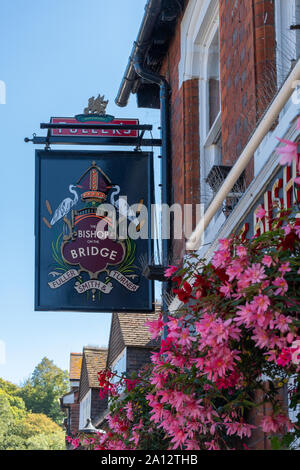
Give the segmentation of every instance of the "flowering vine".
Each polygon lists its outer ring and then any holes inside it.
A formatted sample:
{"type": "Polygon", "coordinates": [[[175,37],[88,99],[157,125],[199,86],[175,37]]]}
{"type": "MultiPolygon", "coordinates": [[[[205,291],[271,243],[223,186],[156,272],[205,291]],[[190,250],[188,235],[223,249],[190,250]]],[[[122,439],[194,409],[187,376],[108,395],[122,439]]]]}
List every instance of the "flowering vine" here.
{"type": "Polygon", "coordinates": [[[299,432],[298,423],[292,423],[277,393],[284,387],[290,386],[290,406],[296,406],[299,400],[300,338],[298,334],[300,302],[299,282],[300,278],[300,219],[292,219],[280,228],[243,242],[237,237],[220,241],[220,246],[208,265],[191,256],[182,270],[170,266],[166,273],[174,282],[174,292],[184,305],[180,311],[164,320],[162,317],[147,323],[153,338],[159,337],[166,326],[168,334],[160,343],[160,349],[153,352],[151,365],[132,380],[122,376],[117,384],[111,370],[99,373],[100,395],[109,394],[112,400],[107,432],[99,437],[95,449],[139,449],[144,448],[195,449],[235,449],[252,447],[250,439],[253,431],[259,429],[275,439],[289,438],[291,444],[299,432]],[[272,411],[258,422],[255,418],[256,410],[267,403],[272,411]],[[296,381],[291,389],[291,377],[296,381]]]}
{"type": "MultiPolygon", "coordinates": [[[[220,245],[209,263],[199,260],[196,255],[189,255],[182,270],[172,265],[164,273],[174,283],[173,291],[184,306],[166,318],[161,316],[147,324],[154,340],[167,331],[157,350],[152,353],[151,364],[133,378],[122,376],[116,383],[116,375],[110,371],[99,372],[100,398],[109,395],[111,404],[106,433],[97,436],[94,449],[182,449],[191,450],[250,449],[252,433],[266,433],[270,438],[273,448],[293,448],[300,437],[300,415],[297,411],[300,395],[300,347],[299,324],[300,298],[300,219],[281,213],[272,226],[272,230],[249,240],[242,240],[237,236],[219,241],[220,245]],[[288,389],[290,410],[295,410],[293,422],[280,396],[281,389],[288,389]],[[258,413],[263,406],[269,410],[266,414],[258,413]]],[[[280,150],[282,164],[290,163],[296,158],[299,167],[299,158],[295,146],[285,142],[288,147],[280,150]]],[[[261,220],[268,216],[262,207],[256,214],[261,220]]]]}

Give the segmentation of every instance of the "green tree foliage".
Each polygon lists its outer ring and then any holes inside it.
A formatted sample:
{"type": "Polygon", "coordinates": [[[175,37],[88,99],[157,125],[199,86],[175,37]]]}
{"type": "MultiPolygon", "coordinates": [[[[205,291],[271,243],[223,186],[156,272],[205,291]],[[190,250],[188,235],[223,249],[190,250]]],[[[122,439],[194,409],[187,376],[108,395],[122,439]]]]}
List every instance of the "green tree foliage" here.
{"type": "Polygon", "coordinates": [[[60,408],[59,398],[67,392],[69,384],[67,371],[64,371],[57,367],[52,361],[45,357],[36,367],[31,377],[25,381],[24,385],[20,390],[20,396],[24,401],[27,409],[32,411],[34,413],[43,413],[58,424],[62,423],[64,416],[60,408]]]}
{"type": "Polygon", "coordinates": [[[65,436],[64,432],[57,422],[61,423],[63,415],[59,407],[59,397],[66,392],[68,388],[67,373],[58,368],[49,359],[44,358],[41,362],[35,369],[32,377],[25,382],[24,387],[20,387],[0,378],[0,450],[65,450],[65,436]],[[55,423],[51,417],[57,418],[55,423]],[[43,412],[35,412],[38,410],[43,412]],[[47,417],[45,413],[49,413],[47,417]]]}

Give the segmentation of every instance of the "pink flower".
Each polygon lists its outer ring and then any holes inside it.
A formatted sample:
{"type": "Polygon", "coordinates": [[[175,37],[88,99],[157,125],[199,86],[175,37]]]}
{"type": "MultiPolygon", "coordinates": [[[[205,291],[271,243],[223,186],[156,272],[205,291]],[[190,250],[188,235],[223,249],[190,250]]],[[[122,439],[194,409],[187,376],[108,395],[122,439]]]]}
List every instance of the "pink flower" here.
{"type": "Polygon", "coordinates": [[[300,364],[300,340],[297,340],[293,342],[291,346],[292,358],[291,357],[292,362],[296,365],[300,364]]]}
{"type": "Polygon", "coordinates": [[[133,414],[132,403],[130,402],[129,401],[125,407],[127,419],[130,421],[133,421],[133,414]]]}
{"type": "Polygon", "coordinates": [[[262,266],[258,263],[254,264],[252,264],[252,266],[246,270],[245,274],[251,282],[253,284],[261,282],[266,278],[264,267],[262,266]]]}
{"type": "Polygon", "coordinates": [[[247,255],[247,249],[243,246],[237,246],[237,249],[236,247],[238,257],[243,258],[241,257],[246,257],[247,255]]]}
{"type": "Polygon", "coordinates": [[[270,346],[270,338],[267,332],[262,328],[259,327],[255,329],[255,333],[252,337],[252,338],[255,342],[256,346],[257,346],[262,349],[266,347],[270,346]]]}
{"type": "Polygon", "coordinates": [[[289,224],[283,227],[283,228],[285,235],[289,235],[292,231],[293,227],[289,224]]]}
{"type": "Polygon", "coordinates": [[[273,285],[279,288],[274,291],[274,295],[284,295],[285,291],[286,293],[288,289],[288,285],[284,278],[277,278],[273,281],[273,285]]]}
{"type": "Polygon", "coordinates": [[[152,339],[156,339],[162,331],[163,328],[165,324],[161,316],[156,320],[146,321],[145,324],[148,328],[150,332],[152,335],[152,339]]]}
{"type": "Polygon", "coordinates": [[[175,272],[176,272],[178,268],[175,266],[170,266],[164,271],[165,277],[172,277],[175,272]]]}
{"type": "Polygon", "coordinates": [[[231,264],[226,270],[226,274],[229,276],[229,280],[230,282],[235,278],[239,278],[243,271],[244,270],[240,260],[238,259],[239,260],[234,260],[231,264]]]}
{"type": "Polygon", "coordinates": [[[215,441],[216,440],[211,440],[213,441],[209,441],[204,443],[206,446],[208,450],[220,450],[219,446],[218,445],[215,441]]]}
{"type": "Polygon", "coordinates": [[[294,182],[298,185],[300,185],[300,177],[298,177],[294,179],[294,182]]]}
{"type": "Polygon", "coordinates": [[[230,255],[229,251],[225,250],[218,250],[220,251],[216,251],[212,260],[212,265],[216,268],[225,268],[228,264],[231,258],[230,255]]]}
{"type": "Polygon", "coordinates": [[[73,448],[76,449],[80,446],[80,439],[78,438],[74,439],[72,441],[73,448]]]}
{"type": "Polygon", "coordinates": [[[178,345],[179,343],[180,345],[190,347],[192,343],[196,341],[196,338],[192,336],[191,336],[190,332],[188,328],[185,328],[185,329],[181,331],[180,338],[178,341],[178,345]]]}
{"type": "Polygon", "coordinates": [[[294,142],[292,142],[288,140],[277,138],[279,141],[286,144],[286,146],[282,147],[276,149],[276,153],[280,155],[281,155],[280,162],[281,165],[291,165],[294,159],[297,163],[298,155],[298,149],[297,151],[298,144],[294,142]]]}
{"type": "Polygon", "coordinates": [[[287,348],[283,348],[280,353],[276,362],[277,362],[278,365],[284,367],[290,363],[292,358],[290,350],[287,348]]]}
{"type": "Polygon", "coordinates": [[[225,296],[226,298],[230,298],[231,296],[232,286],[233,285],[227,282],[225,284],[220,287],[220,292],[222,292],[225,296]]]}
{"type": "Polygon", "coordinates": [[[289,317],[285,315],[277,313],[276,315],[275,322],[274,322],[276,327],[280,332],[284,333],[290,330],[289,325],[292,321],[293,320],[289,317]]]}
{"type": "Polygon", "coordinates": [[[251,430],[256,428],[256,426],[240,422],[229,422],[224,424],[224,425],[226,429],[226,434],[228,435],[232,435],[236,434],[241,438],[244,436],[249,437],[247,438],[251,437],[252,430],[251,432],[251,430]]]}
{"type": "Polygon", "coordinates": [[[266,212],[264,208],[263,209],[263,205],[262,207],[261,205],[259,210],[257,210],[256,214],[259,219],[261,219],[265,218],[266,214],[266,212]]]}
{"type": "Polygon", "coordinates": [[[280,414],[276,416],[272,415],[273,416],[264,416],[261,421],[260,425],[264,433],[269,433],[271,432],[276,433],[281,431],[285,432],[286,427],[288,431],[293,429],[294,427],[288,417],[282,414],[280,414]]]}
{"type": "Polygon", "coordinates": [[[252,302],[251,303],[251,307],[254,313],[257,309],[258,313],[263,313],[267,311],[270,305],[270,300],[268,296],[264,295],[259,295],[254,297],[252,302]]]}
{"type": "Polygon", "coordinates": [[[253,319],[253,311],[251,306],[248,302],[243,306],[239,306],[236,308],[240,311],[237,312],[237,317],[233,319],[239,326],[244,324],[247,327],[249,327],[253,319]]]}
{"type": "Polygon", "coordinates": [[[229,239],[219,239],[219,246],[221,250],[228,250],[230,248],[231,240],[229,239]]]}
{"type": "Polygon", "coordinates": [[[188,436],[187,434],[183,429],[179,428],[175,428],[174,436],[172,440],[170,441],[174,444],[173,447],[174,450],[178,448],[182,449],[182,447],[185,441],[187,440],[188,436]]]}
{"type": "Polygon", "coordinates": [[[282,263],[279,269],[279,273],[280,271],[282,275],[285,275],[283,274],[291,271],[290,264],[289,262],[285,262],[283,263],[282,263]]]}
{"type": "Polygon", "coordinates": [[[263,259],[262,258],[262,263],[268,267],[271,268],[269,267],[273,264],[273,260],[271,256],[265,255],[263,259]]]}

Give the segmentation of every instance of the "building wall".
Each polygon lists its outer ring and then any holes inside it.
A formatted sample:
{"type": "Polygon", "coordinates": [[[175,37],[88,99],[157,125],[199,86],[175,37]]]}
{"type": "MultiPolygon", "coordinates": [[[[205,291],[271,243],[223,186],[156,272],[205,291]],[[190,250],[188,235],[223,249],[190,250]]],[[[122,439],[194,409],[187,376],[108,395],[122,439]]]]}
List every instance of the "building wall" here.
{"type": "Polygon", "coordinates": [[[143,366],[151,362],[151,358],[150,360],[152,350],[153,349],[128,347],[127,350],[127,374],[130,376],[132,373],[140,371],[143,366]]]}
{"type": "MultiPolygon", "coordinates": [[[[274,3],[269,0],[246,0],[237,2],[232,0],[219,1],[220,45],[220,57],[222,142],[222,158],[225,165],[233,165],[241,153],[255,127],[257,122],[272,99],[276,90],[275,36],[274,3]]],[[[253,179],[253,163],[247,170],[246,178],[248,183],[253,179]]]]}
{"type": "Polygon", "coordinates": [[[88,393],[89,389],[89,383],[87,370],[85,357],[83,357],[81,375],[80,381],[79,396],[79,400],[80,402],[87,393],[88,393]]]}
{"type": "MultiPolygon", "coordinates": [[[[220,69],[221,115],[222,150],[222,165],[233,166],[241,154],[258,122],[277,91],[275,24],[274,11],[275,3],[271,0],[219,0],[220,69]]],[[[187,10],[200,12],[200,4],[209,8],[209,2],[190,0],[187,3],[187,8],[178,21],[174,37],[171,42],[160,72],[169,81],[172,90],[171,105],[172,173],[173,202],[181,204],[207,202],[200,200],[200,193],[203,177],[200,173],[201,163],[200,158],[200,130],[203,117],[199,112],[202,98],[198,93],[201,86],[196,72],[200,55],[196,34],[183,36],[183,23],[196,24],[198,19],[192,17],[187,20],[187,10]],[[189,57],[181,57],[184,52],[187,56],[193,48],[193,54],[189,57]],[[188,74],[185,67],[186,63],[191,65],[188,74]],[[194,41],[195,48],[190,47],[190,40],[194,41]]],[[[257,431],[249,441],[249,448],[268,449],[270,444],[263,433],[257,431]]],[[[172,262],[177,265],[182,259],[185,241],[173,240],[172,262]]],[[[268,407],[261,407],[249,416],[249,421],[256,424],[260,421],[261,415],[269,413],[268,407]]],[[[253,160],[246,170],[246,184],[249,185],[254,176],[253,160]]],[[[134,351],[132,351],[132,359],[134,362],[134,351]]]]}
{"type": "Polygon", "coordinates": [[[99,394],[99,389],[92,389],[91,394],[91,417],[92,423],[96,422],[100,415],[107,409],[108,403],[107,397],[102,399],[100,399],[99,394]]]}
{"type": "MultiPolygon", "coordinates": [[[[219,0],[220,54],[221,126],[222,134],[222,164],[232,166],[241,153],[262,114],[272,99],[276,90],[274,3],[270,0],[219,0]]],[[[200,174],[200,126],[204,116],[199,116],[199,108],[201,104],[199,96],[199,74],[195,73],[182,77],[181,68],[186,59],[182,54],[185,50],[183,44],[186,39],[182,34],[182,22],[189,8],[194,8],[195,12],[199,11],[199,5],[207,3],[190,0],[186,4],[186,8],[178,20],[174,35],[170,43],[168,51],[162,65],[160,72],[168,81],[172,89],[171,100],[172,194],[172,202],[181,204],[206,204],[208,197],[200,197],[201,186],[207,174],[200,174]]],[[[179,265],[183,258],[185,241],[183,236],[180,240],[172,240],[171,262],[179,265]]],[[[193,71],[202,66],[197,66],[197,60],[201,62],[201,55],[194,51],[194,57],[187,59],[193,64],[193,71]]],[[[246,169],[246,183],[250,184],[254,173],[253,163],[246,169]]],[[[194,210],[193,221],[193,229],[196,224],[196,215],[194,210]]],[[[194,38],[196,44],[198,38],[194,38]]]]}
{"type": "MultiPolygon", "coordinates": [[[[181,38],[181,22],[184,11],[178,21],[173,39],[171,41],[168,52],[163,62],[160,73],[165,76],[169,83],[172,91],[171,98],[171,129],[172,175],[172,203],[180,204],[182,207],[186,204],[198,204],[200,199],[199,149],[199,90],[197,78],[186,81],[180,86],[178,73],[181,56],[180,46],[181,38]]],[[[184,251],[184,239],[173,240],[173,245],[172,262],[176,263],[180,263],[182,259],[184,251]]]]}
{"type": "Polygon", "coordinates": [[[123,339],[119,321],[118,317],[116,313],[112,313],[112,321],[110,333],[110,337],[109,344],[107,360],[107,367],[110,368],[115,360],[120,355],[123,350],[125,346],[124,339],[123,339]]]}
{"type": "Polygon", "coordinates": [[[74,392],[74,403],[70,405],[69,409],[70,425],[70,431],[71,435],[76,435],[79,428],[79,423],[80,405],[78,401],[78,394],[79,396],[78,390],[74,392]]]}

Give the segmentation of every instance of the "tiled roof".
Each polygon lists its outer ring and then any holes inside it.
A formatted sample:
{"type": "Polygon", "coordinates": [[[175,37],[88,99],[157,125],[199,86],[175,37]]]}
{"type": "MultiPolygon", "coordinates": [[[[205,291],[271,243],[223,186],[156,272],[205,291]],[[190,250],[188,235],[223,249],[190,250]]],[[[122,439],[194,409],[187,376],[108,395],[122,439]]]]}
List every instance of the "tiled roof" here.
{"type": "Polygon", "coordinates": [[[159,312],[144,314],[146,313],[117,313],[121,331],[125,345],[125,346],[144,347],[152,347],[157,345],[157,341],[152,340],[151,335],[148,328],[145,324],[146,321],[157,319],[159,315],[159,312]]]}
{"type": "Polygon", "coordinates": [[[70,370],[69,374],[70,380],[80,380],[81,369],[82,363],[82,353],[71,353],[70,356],[70,370]]]}
{"type": "Polygon", "coordinates": [[[88,384],[89,388],[98,388],[99,386],[97,375],[98,372],[106,368],[107,350],[103,348],[87,347],[83,347],[83,353],[85,360],[88,377],[88,384]]]}

